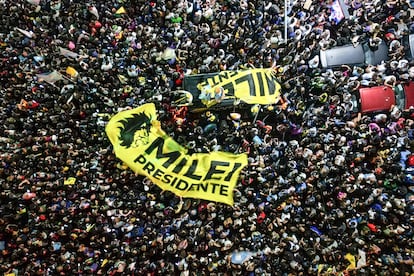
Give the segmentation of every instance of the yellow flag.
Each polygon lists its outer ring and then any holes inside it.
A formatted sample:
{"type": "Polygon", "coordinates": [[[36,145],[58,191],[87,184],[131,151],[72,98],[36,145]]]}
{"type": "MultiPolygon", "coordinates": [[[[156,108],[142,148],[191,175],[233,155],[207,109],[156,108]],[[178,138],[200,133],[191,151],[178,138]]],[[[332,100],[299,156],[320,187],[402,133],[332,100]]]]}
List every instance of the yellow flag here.
{"type": "Polygon", "coordinates": [[[349,253],[348,252],[345,256],[345,259],[349,261],[350,263],[347,268],[347,270],[351,270],[356,268],[356,261],[355,256],[349,253]]]}
{"type": "Polygon", "coordinates": [[[126,12],[125,8],[123,6],[119,8],[116,12],[116,14],[125,14],[126,12]]]}
{"type": "Polygon", "coordinates": [[[119,74],[118,73],[118,78],[122,84],[126,84],[128,82],[128,78],[123,75],[119,74]]]}
{"type": "Polygon", "coordinates": [[[328,265],[329,264],[318,264],[317,267],[317,275],[320,276],[318,275],[323,275],[328,274],[328,275],[334,271],[334,268],[333,267],[328,265]]]}
{"type": "Polygon", "coordinates": [[[320,274],[324,268],[324,265],[323,264],[319,264],[318,263],[317,268],[318,275],[320,275],[320,274]]]}
{"type": "Polygon", "coordinates": [[[122,39],[123,35],[123,31],[120,32],[115,34],[115,38],[118,40],[122,39]]]}
{"type": "Polygon", "coordinates": [[[104,259],[101,265],[101,267],[103,267],[108,263],[108,259],[104,259]]]}
{"type": "Polygon", "coordinates": [[[156,109],[154,103],[149,103],[134,109],[123,111],[113,116],[106,126],[106,132],[114,148],[115,154],[136,173],[146,176],[162,189],[170,191],[181,197],[197,198],[225,203],[231,205],[233,204],[233,190],[238,180],[240,172],[247,164],[247,154],[234,154],[226,152],[197,153],[189,155],[186,149],[175,141],[162,130],[159,122],[156,117],[156,109]]]}
{"type": "Polygon", "coordinates": [[[212,106],[218,102],[223,98],[223,93],[225,98],[232,98],[239,99],[248,104],[261,104],[265,105],[270,104],[276,104],[280,98],[281,87],[275,76],[275,72],[273,68],[259,68],[236,71],[223,71],[216,75],[210,77],[198,85],[201,92],[200,97],[201,101],[208,107],[212,106]]]}
{"type": "Polygon", "coordinates": [[[95,224],[89,224],[88,226],[87,224],[86,232],[90,232],[95,226],[95,224]]]}
{"type": "Polygon", "coordinates": [[[68,177],[68,178],[64,180],[64,185],[74,185],[76,181],[76,178],[74,177],[68,177]]]}
{"type": "Polygon", "coordinates": [[[78,76],[78,73],[75,68],[74,68],[70,66],[69,65],[66,69],[66,73],[72,77],[75,78],[78,76]]]}

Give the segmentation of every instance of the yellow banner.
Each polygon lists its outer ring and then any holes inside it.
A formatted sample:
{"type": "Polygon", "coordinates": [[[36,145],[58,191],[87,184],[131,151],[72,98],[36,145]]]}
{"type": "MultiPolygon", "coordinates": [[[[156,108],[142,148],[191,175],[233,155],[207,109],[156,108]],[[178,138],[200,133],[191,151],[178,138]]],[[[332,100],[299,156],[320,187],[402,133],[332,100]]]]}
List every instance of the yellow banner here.
{"type": "Polygon", "coordinates": [[[116,156],[128,165],[134,172],[148,177],[163,190],[167,190],[183,197],[198,198],[233,205],[233,190],[243,167],[247,165],[247,154],[235,154],[224,152],[198,153],[189,155],[184,147],[180,145],[163,131],[157,118],[155,104],[149,103],[134,109],[123,111],[112,117],[106,127],[106,132],[114,148],[116,156]]]}
{"type": "Polygon", "coordinates": [[[119,8],[116,12],[116,14],[125,14],[126,12],[125,8],[123,6],[119,8]]]}
{"type": "Polygon", "coordinates": [[[207,79],[198,85],[201,92],[200,98],[205,105],[209,107],[221,100],[221,94],[228,98],[234,98],[239,99],[249,104],[276,104],[280,97],[281,86],[276,79],[274,69],[270,68],[258,68],[239,71],[223,71],[207,79]]]}

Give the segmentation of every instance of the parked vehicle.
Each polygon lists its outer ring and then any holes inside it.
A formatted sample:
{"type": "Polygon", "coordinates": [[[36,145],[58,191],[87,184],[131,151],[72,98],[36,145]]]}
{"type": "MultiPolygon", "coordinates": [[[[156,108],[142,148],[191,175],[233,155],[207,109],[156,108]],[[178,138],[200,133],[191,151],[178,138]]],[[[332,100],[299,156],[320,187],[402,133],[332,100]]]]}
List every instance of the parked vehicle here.
{"type": "Polygon", "coordinates": [[[359,44],[355,46],[352,44],[330,48],[330,49],[320,51],[320,56],[321,66],[324,68],[328,68],[340,66],[345,64],[350,65],[377,65],[384,61],[388,60],[388,47],[384,41],[378,44],[378,48],[374,51],[369,47],[369,43],[359,44]]]}
{"type": "MultiPolygon", "coordinates": [[[[389,59],[389,48],[385,42],[381,41],[375,51],[371,46],[370,48],[369,42],[356,45],[351,44],[347,45],[334,47],[326,50],[320,50],[320,61],[322,68],[328,68],[337,67],[345,64],[348,65],[377,65],[389,59]]],[[[410,34],[402,38],[400,42],[405,47],[406,51],[405,55],[407,59],[414,59],[414,34],[410,34]]]]}
{"type": "Polygon", "coordinates": [[[359,89],[358,97],[354,97],[353,102],[353,108],[354,112],[368,113],[386,111],[390,110],[392,106],[396,105],[400,110],[406,110],[414,107],[414,82],[408,82],[410,83],[399,84],[393,88],[389,86],[364,87],[359,89]]]}

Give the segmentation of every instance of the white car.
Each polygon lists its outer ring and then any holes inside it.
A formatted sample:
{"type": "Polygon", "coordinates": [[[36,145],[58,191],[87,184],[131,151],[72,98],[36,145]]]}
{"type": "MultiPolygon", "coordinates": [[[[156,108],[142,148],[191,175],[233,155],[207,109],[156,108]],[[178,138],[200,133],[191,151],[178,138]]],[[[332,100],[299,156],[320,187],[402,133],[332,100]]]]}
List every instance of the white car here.
{"type": "Polygon", "coordinates": [[[388,60],[388,46],[383,41],[378,45],[378,49],[376,51],[372,51],[367,43],[363,44],[359,44],[355,46],[352,44],[341,46],[334,47],[329,49],[320,51],[320,59],[322,68],[327,68],[340,66],[345,64],[350,65],[377,65],[384,61],[388,60]]]}
{"type": "MultiPolygon", "coordinates": [[[[320,60],[322,68],[328,68],[337,67],[343,65],[377,65],[384,61],[387,61],[389,58],[389,48],[387,44],[383,41],[378,45],[378,49],[374,51],[369,47],[368,42],[361,44],[355,45],[351,44],[347,45],[334,47],[329,49],[320,51],[320,60]]],[[[401,42],[407,49],[406,54],[407,59],[414,59],[414,34],[402,37],[401,42]]]]}

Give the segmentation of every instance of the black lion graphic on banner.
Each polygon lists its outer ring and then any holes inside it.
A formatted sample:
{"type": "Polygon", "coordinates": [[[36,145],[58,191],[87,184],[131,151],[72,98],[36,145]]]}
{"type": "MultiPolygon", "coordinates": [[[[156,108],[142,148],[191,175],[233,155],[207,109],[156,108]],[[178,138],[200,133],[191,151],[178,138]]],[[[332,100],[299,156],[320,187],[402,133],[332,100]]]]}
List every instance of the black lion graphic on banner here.
{"type": "Polygon", "coordinates": [[[128,148],[135,148],[149,143],[149,134],[151,126],[151,117],[147,116],[143,111],[142,113],[132,114],[132,116],[119,121],[123,125],[119,127],[120,131],[119,138],[121,142],[121,146],[128,148]]]}

